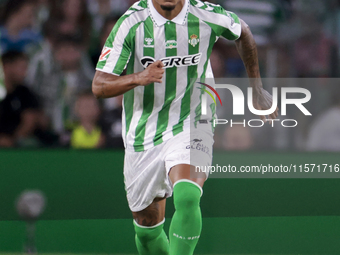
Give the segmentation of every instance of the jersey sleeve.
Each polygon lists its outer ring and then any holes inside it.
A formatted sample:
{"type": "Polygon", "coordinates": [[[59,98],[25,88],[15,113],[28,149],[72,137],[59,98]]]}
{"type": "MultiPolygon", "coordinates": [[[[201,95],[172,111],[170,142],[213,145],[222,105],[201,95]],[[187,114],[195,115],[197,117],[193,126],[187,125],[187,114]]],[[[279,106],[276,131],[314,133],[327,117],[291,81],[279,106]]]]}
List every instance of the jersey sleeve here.
{"type": "Polygon", "coordinates": [[[206,2],[199,8],[203,9],[209,13],[204,16],[206,16],[206,20],[213,29],[218,37],[223,37],[229,40],[236,40],[240,37],[241,33],[241,25],[239,17],[234,13],[226,10],[219,5],[206,2]]]}
{"type": "Polygon", "coordinates": [[[96,70],[120,76],[128,64],[132,51],[132,41],[129,29],[126,29],[126,21],[123,16],[116,24],[107,39],[105,44],[103,48],[96,67],[96,70]]]}
{"type": "Polygon", "coordinates": [[[241,25],[239,17],[234,13],[225,10],[221,7],[223,13],[226,17],[225,26],[224,24],[224,29],[221,34],[221,36],[229,40],[238,40],[241,35],[241,25]]]}

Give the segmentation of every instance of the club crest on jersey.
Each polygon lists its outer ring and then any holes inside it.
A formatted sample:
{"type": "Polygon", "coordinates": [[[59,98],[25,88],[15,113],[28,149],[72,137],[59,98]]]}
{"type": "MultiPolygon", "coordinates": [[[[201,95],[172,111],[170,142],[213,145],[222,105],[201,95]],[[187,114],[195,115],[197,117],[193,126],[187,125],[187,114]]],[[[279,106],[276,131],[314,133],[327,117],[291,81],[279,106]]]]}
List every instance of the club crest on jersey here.
{"type": "Polygon", "coordinates": [[[199,43],[199,39],[197,35],[194,34],[190,36],[190,38],[189,43],[194,47],[199,43]]]}
{"type": "Polygon", "coordinates": [[[107,60],[112,50],[112,49],[105,46],[103,49],[99,59],[99,61],[103,61],[107,60]]]}
{"type": "Polygon", "coordinates": [[[173,40],[168,40],[166,43],[166,49],[170,49],[177,48],[177,41],[173,40]]]}
{"type": "Polygon", "coordinates": [[[154,48],[154,45],[152,45],[153,41],[153,39],[151,38],[145,38],[146,45],[145,43],[144,47],[149,48],[154,48]]]}

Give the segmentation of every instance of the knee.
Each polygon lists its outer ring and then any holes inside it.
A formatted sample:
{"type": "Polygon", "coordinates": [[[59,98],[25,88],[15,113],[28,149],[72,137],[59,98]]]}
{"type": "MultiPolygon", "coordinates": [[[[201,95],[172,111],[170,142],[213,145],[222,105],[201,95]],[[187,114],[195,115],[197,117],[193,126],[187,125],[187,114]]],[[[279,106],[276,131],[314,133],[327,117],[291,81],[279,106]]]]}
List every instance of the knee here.
{"type": "Polygon", "coordinates": [[[163,222],[160,223],[155,226],[148,227],[142,226],[138,224],[134,221],[134,226],[136,235],[141,242],[145,243],[155,239],[162,233],[163,227],[163,222]]]}
{"type": "Polygon", "coordinates": [[[196,207],[199,207],[201,192],[201,188],[195,184],[194,184],[190,182],[182,181],[184,182],[175,183],[174,189],[173,191],[174,201],[174,205],[176,210],[190,210],[196,207]]]}

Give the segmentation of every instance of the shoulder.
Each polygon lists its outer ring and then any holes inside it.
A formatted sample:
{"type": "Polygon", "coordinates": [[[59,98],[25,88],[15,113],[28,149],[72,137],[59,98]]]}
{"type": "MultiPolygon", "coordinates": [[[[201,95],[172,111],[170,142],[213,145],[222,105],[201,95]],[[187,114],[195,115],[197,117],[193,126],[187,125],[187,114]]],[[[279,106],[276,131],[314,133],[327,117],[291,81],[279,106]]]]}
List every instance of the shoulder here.
{"type": "Polygon", "coordinates": [[[128,9],[119,19],[116,24],[111,33],[111,37],[109,39],[113,40],[116,36],[117,34],[124,37],[129,33],[132,28],[143,22],[148,18],[149,14],[149,12],[146,0],[142,0],[137,2],[128,9]]]}
{"type": "Polygon", "coordinates": [[[124,23],[128,23],[130,25],[134,25],[138,23],[139,22],[143,21],[149,16],[149,12],[147,2],[147,0],[141,0],[132,5],[121,17],[118,22],[124,23]]]}
{"type": "Polygon", "coordinates": [[[215,14],[227,14],[227,12],[221,5],[208,2],[207,1],[203,2],[200,0],[190,0],[191,9],[199,11],[203,13],[211,13],[212,15],[215,14]]]}

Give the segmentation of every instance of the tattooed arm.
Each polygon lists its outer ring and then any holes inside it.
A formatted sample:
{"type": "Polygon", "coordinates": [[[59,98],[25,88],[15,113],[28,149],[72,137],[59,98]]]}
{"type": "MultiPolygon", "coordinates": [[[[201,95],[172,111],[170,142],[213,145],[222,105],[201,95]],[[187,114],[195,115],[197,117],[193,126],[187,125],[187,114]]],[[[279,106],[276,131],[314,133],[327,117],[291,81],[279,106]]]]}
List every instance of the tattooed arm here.
{"type": "MultiPolygon", "coordinates": [[[[242,30],[240,38],[236,42],[236,46],[240,56],[242,59],[246,69],[248,77],[250,78],[250,84],[253,89],[253,97],[254,107],[259,110],[263,110],[270,109],[272,105],[272,97],[267,91],[263,89],[260,73],[257,49],[255,41],[248,25],[242,20],[240,20],[242,30]]],[[[270,119],[275,119],[278,115],[278,108],[274,113],[270,115],[270,119]]],[[[265,120],[265,116],[261,116],[261,119],[265,120]]]]}

